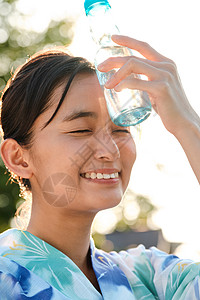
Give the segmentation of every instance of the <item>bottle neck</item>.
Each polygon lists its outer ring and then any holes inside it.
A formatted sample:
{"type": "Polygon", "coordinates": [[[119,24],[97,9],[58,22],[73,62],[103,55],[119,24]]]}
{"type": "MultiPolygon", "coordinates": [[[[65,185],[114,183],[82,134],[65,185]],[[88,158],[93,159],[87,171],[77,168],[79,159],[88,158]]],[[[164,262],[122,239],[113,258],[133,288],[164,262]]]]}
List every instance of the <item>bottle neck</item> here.
{"type": "Polygon", "coordinates": [[[110,45],[114,45],[114,44],[111,39],[111,35],[115,34],[119,34],[119,30],[115,24],[112,17],[111,10],[109,5],[104,5],[97,3],[97,4],[93,6],[87,14],[88,19],[89,21],[90,29],[92,37],[96,44],[103,46],[110,45]]]}

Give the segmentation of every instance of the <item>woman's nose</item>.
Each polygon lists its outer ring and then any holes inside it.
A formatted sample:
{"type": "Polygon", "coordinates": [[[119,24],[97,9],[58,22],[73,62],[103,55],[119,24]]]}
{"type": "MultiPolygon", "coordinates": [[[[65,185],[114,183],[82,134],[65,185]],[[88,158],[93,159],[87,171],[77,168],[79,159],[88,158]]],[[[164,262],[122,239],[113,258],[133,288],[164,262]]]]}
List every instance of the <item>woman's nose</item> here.
{"type": "Polygon", "coordinates": [[[110,133],[106,130],[102,130],[94,137],[95,139],[95,150],[94,157],[99,160],[99,159],[102,160],[103,159],[109,161],[113,161],[119,158],[120,156],[120,152],[118,146],[110,133]]]}

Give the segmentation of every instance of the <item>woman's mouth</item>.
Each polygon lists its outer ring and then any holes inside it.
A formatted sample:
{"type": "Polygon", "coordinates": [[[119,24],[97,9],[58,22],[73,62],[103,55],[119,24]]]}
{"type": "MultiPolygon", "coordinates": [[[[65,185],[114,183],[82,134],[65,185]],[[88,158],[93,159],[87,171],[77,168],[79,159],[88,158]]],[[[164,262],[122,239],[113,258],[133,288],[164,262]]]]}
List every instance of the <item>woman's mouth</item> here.
{"type": "Polygon", "coordinates": [[[98,173],[93,172],[89,173],[81,173],[80,176],[85,179],[92,182],[103,183],[115,183],[119,182],[119,180],[120,172],[114,172],[109,174],[107,173],[98,173]]]}

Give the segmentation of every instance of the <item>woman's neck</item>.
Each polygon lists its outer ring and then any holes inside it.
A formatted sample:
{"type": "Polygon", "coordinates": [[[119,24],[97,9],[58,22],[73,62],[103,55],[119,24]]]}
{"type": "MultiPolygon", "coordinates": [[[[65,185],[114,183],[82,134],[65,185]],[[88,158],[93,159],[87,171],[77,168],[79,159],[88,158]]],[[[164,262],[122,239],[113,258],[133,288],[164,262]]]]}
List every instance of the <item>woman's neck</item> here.
{"type": "Polygon", "coordinates": [[[83,214],[73,214],[61,212],[57,209],[52,210],[54,212],[48,211],[41,210],[35,211],[37,210],[32,209],[31,219],[27,228],[27,232],[28,231],[51,245],[69,257],[81,270],[85,270],[90,269],[91,266],[88,265],[88,255],[90,240],[90,235],[91,227],[94,216],[83,214]]]}

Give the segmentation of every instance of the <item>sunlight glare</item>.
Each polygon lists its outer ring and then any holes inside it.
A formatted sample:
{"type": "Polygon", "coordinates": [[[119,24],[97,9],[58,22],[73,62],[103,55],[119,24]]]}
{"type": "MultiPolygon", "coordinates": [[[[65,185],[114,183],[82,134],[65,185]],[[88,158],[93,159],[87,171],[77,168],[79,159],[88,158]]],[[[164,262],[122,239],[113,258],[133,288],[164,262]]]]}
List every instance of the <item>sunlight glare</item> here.
{"type": "Polygon", "coordinates": [[[97,232],[101,234],[106,234],[111,233],[114,229],[118,221],[118,219],[116,215],[112,209],[108,209],[105,211],[100,211],[95,218],[94,222],[93,227],[95,230],[97,232]]]}

